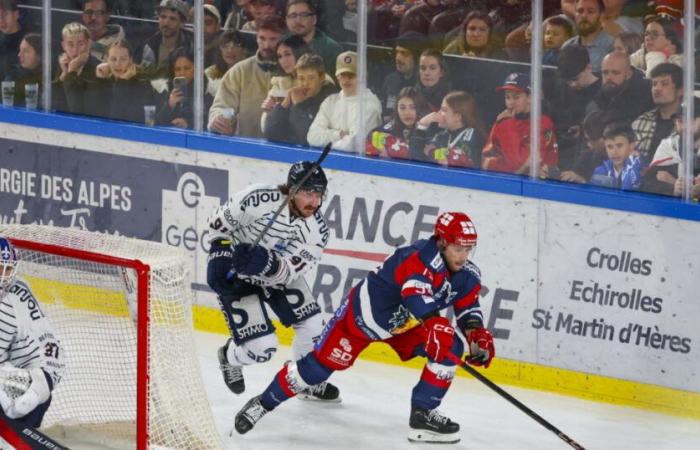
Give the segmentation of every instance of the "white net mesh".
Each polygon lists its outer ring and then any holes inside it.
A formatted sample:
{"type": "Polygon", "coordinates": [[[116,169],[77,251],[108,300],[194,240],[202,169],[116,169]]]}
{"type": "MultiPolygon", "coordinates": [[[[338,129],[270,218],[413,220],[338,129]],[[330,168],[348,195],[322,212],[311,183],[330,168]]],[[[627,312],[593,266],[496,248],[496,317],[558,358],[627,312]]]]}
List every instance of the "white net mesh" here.
{"type": "MultiPolygon", "coordinates": [[[[136,270],[73,257],[19,248],[19,275],[29,284],[55,328],[64,350],[66,370],[53,395],[53,400],[42,425],[43,430],[52,428],[90,430],[105,436],[135,442],[136,430],[136,363],[137,357],[136,270]]],[[[205,449],[222,448],[202,383],[193,337],[189,266],[182,251],[162,244],[71,229],[30,225],[0,225],[0,235],[8,237],[140,261],[150,266],[149,291],[149,445],[181,449],[205,449]]]]}

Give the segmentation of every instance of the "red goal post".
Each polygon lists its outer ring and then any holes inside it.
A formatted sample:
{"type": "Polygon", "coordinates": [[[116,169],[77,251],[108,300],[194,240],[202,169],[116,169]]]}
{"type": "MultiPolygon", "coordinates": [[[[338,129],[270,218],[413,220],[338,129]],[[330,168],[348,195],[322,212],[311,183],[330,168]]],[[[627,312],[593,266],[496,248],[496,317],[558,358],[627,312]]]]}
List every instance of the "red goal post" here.
{"type": "Polygon", "coordinates": [[[0,235],[9,238],[18,251],[20,262],[18,274],[30,287],[55,329],[64,351],[66,369],[63,378],[54,391],[52,403],[44,419],[41,429],[61,442],[73,434],[81,439],[93,439],[97,442],[118,442],[141,449],[160,447],[190,449],[222,448],[201,379],[193,335],[189,262],[186,255],[178,249],[163,244],[73,229],[33,225],[0,225],[0,235]]]}

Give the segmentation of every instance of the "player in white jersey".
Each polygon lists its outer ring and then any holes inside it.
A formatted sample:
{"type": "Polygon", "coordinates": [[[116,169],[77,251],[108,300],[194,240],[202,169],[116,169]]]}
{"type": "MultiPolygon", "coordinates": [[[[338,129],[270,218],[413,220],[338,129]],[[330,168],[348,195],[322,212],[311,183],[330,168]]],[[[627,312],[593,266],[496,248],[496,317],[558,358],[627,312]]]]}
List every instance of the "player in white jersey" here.
{"type": "MultiPolygon", "coordinates": [[[[295,330],[293,352],[295,359],[311,351],[323,328],[320,306],[313,297],[304,277],[320,260],[329,237],[329,230],[319,209],[327,186],[327,178],[319,166],[304,182],[293,197],[289,197],[290,189],[301,181],[312,166],[312,162],[302,161],[291,166],[285,185],[254,184],[235,194],[228,202],[217,208],[209,219],[210,249],[207,278],[209,286],[218,294],[218,299],[232,336],[220,350],[218,356],[225,383],[232,392],[239,394],[245,390],[242,366],[269,361],[277,350],[278,342],[266,305],[272,309],[282,324],[295,330]],[[258,245],[252,245],[283,202],[287,204],[258,245]]],[[[340,401],[338,388],[325,382],[310,387],[301,398],[329,401],[340,401]]]]}
{"type": "Polygon", "coordinates": [[[45,413],[51,402],[51,393],[56,385],[60,381],[64,370],[63,351],[50,323],[27,284],[16,276],[19,263],[15,249],[6,238],[0,237],[0,404],[5,415],[25,426],[39,427],[45,413]]]}

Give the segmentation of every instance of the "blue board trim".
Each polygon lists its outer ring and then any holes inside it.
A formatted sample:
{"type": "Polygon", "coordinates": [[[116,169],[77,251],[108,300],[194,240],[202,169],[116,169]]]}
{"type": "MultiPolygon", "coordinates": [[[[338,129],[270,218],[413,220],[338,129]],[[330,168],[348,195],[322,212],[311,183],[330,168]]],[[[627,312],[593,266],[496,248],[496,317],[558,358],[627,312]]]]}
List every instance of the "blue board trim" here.
{"type": "MultiPolygon", "coordinates": [[[[585,185],[540,181],[513,175],[492,173],[476,170],[449,169],[439,166],[406,161],[374,159],[343,152],[333,152],[327,157],[324,167],[370,175],[513,195],[582,205],[700,222],[700,206],[696,203],[686,203],[679,199],[656,196],[642,193],[619,191],[585,185]]],[[[174,128],[150,128],[138,125],[106,120],[40,112],[21,109],[0,107],[0,122],[113,138],[227,154],[236,156],[289,163],[304,159],[315,160],[320,150],[267,142],[254,139],[225,137],[208,133],[201,133],[174,128]]]]}

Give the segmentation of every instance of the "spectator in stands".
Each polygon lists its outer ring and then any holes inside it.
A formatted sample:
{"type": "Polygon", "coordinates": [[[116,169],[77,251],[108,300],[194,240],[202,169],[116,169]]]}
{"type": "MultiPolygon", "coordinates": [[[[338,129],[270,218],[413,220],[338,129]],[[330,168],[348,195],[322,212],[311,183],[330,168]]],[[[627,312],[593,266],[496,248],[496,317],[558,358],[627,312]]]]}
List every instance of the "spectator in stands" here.
{"type": "Polygon", "coordinates": [[[595,168],[601,165],[607,158],[603,136],[604,129],[607,124],[607,118],[605,113],[601,111],[595,111],[588,114],[583,121],[582,128],[582,132],[585,142],[581,142],[572,169],[561,171],[559,179],[562,181],[578,183],[586,183],[591,177],[595,168]]]}
{"type": "Polygon", "coordinates": [[[204,51],[204,65],[207,67],[214,63],[215,56],[219,51],[219,37],[221,33],[221,16],[216,6],[209,4],[203,4],[204,12],[203,19],[204,51]]]}
{"type": "Polygon", "coordinates": [[[638,71],[631,68],[628,55],[614,52],[605,56],[602,65],[602,87],[591,103],[587,104],[587,112],[601,110],[606,112],[610,121],[619,120],[630,122],[644,112],[653,108],[653,102],[651,96],[651,83],[641,75],[638,71]]]}
{"type": "MultiPolygon", "coordinates": [[[[532,2],[527,0],[473,0],[472,5],[482,5],[477,8],[487,11],[493,22],[493,32],[501,41],[505,35],[504,46],[510,54],[511,49],[521,49],[514,51],[525,61],[529,61],[529,57],[522,49],[528,50],[529,44],[527,44],[526,35],[528,27],[531,21],[532,2]]],[[[549,17],[559,12],[560,1],[556,0],[543,0],[543,17],[549,17]]]]}
{"type": "Polygon", "coordinates": [[[258,48],[256,54],[236,64],[225,74],[215,97],[209,113],[208,129],[213,132],[230,135],[236,134],[241,136],[254,137],[263,137],[260,128],[260,120],[262,113],[260,106],[267,95],[271,85],[270,80],[277,68],[277,64],[275,50],[285,28],[284,20],[280,17],[274,15],[263,18],[259,25],[256,37],[258,48]],[[237,116],[236,121],[224,115],[227,109],[233,109],[233,113],[237,116]]]}
{"type": "Polygon", "coordinates": [[[293,86],[296,76],[295,68],[297,60],[304,54],[311,52],[310,48],[300,36],[293,35],[289,35],[278,42],[276,51],[278,66],[278,71],[270,80],[271,87],[266,98],[260,106],[263,111],[261,119],[261,131],[265,136],[267,114],[278,104],[282,102],[288,94],[288,90],[293,86]]]}
{"type": "Polygon", "coordinates": [[[354,152],[364,140],[365,133],[381,124],[381,105],[378,98],[370,91],[358,92],[357,71],[357,53],[349,51],[338,55],[335,74],[341,88],[341,92],[328,96],[321,104],[320,108],[309,129],[307,136],[309,145],[320,147],[331,142],[334,149],[354,152]],[[364,108],[363,113],[364,122],[359,124],[359,108],[364,108]]]}
{"type": "Polygon", "coordinates": [[[277,103],[267,116],[267,122],[264,128],[264,135],[267,139],[303,145],[308,145],[307,137],[311,124],[316,116],[323,101],[330,95],[336,93],[337,89],[325,72],[325,67],[322,58],[318,55],[308,53],[301,56],[296,63],[295,69],[296,73],[296,84],[289,89],[281,103],[277,103]]]}
{"type": "Polygon", "coordinates": [[[15,82],[14,106],[25,106],[25,86],[28,84],[37,84],[40,92],[42,88],[42,44],[41,35],[34,33],[29,33],[24,36],[19,45],[18,60],[18,64],[12,67],[5,78],[15,82]]]}
{"type": "Polygon", "coordinates": [[[481,152],[486,138],[487,130],[480,118],[476,101],[469,93],[462,91],[454,91],[447,94],[443,100],[440,111],[427,114],[418,121],[415,134],[411,140],[411,147],[418,152],[413,156],[417,159],[452,167],[481,168],[481,152]],[[437,125],[441,130],[430,137],[429,127],[437,125]]]}
{"type": "Polygon", "coordinates": [[[562,13],[567,16],[570,20],[575,21],[576,0],[560,0],[560,8],[562,13]]]}
{"type": "Polygon", "coordinates": [[[218,43],[218,50],[214,57],[214,64],[205,69],[205,74],[207,81],[207,91],[212,97],[215,97],[222,78],[227,71],[237,63],[247,57],[247,54],[244,41],[239,31],[235,30],[226,30],[219,36],[218,43]]]}
{"type": "Polygon", "coordinates": [[[420,148],[416,152],[412,151],[410,146],[415,132],[418,119],[429,111],[427,104],[415,88],[409,86],[401,89],[397,96],[396,107],[392,110],[393,116],[384,124],[371,131],[367,137],[365,149],[367,156],[401,159],[413,159],[415,155],[422,156],[422,150],[425,143],[425,139],[419,143],[420,148]]]}
{"type": "MultiPolygon", "coordinates": [[[[648,168],[643,172],[641,190],[662,195],[674,195],[674,190],[677,180],[683,176],[684,155],[681,135],[683,131],[683,117],[680,110],[674,116],[674,131],[670,136],[662,140],[657,149],[648,168]]],[[[694,119],[692,124],[694,139],[694,148],[696,163],[694,167],[696,175],[700,170],[698,164],[700,156],[700,103],[695,97],[694,119]]],[[[675,195],[681,195],[680,190],[675,195]]]]}
{"type": "MultiPolygon", "coordinates": [[[[496,90],[504,92],[506,109],[499,114],[482,153],[482,169],[522,174],[528,174],[530,165],[530,147],[529,143],[530,125],[530,108],[531,104],[529,75],[523,73],[512,73],[506,77],[504,84],[496,90]]],[[[541,114],[540,156],[541,168],[545,172],[551,167],[557,166],[558,160],[558,149],[552,121],[546,114],[541,114]]]]}
{"type": "Polygon", "coordinates": [[[603,137],[606,149],[607,159],[595,169],[589,184],[630,190],[637,190],[640,186],[641,179],[639,158],[635,155],[635,136],[634,132],[627,122],[612,122],[604,128],[603,137]]]}
{"type": "Polygon", "coordinates": [[[632,65],[640,70],[648,77],[655,66],[664,62],[672,63],[682,67],[683,62],[681,42],[675,30],[673,23],[665,18],[655,17],[648,21],[644,34],[644,40],[641,48],[630,55],[630,60],[632,65]]]}
{"type": "Polygon", "coordinates": [[[287,28],[291,34],[301,37],[310,47],[314,53],[320,55],[323,59],[326,65],[326,69],[327,73],[334,73],[334,64],[337,57],[342,51],[342,47],[338,43],[325,33],[316,27],[317,19],[315,6],[308,0],[289,0],[286,9],[286,22],[287,28]]]}
{"type": "Polygon", "coordinates": [[[21,26],[19,19],[20,14],[16,0],[0,0],[0,80],[4,80],[6,76],[18,62],[18,53],[20,43],[25,33],[21,26]]]}
{"type": "Polygon", "coordinates": [[[439,51],[429,48],[422,52],[419,60],[417,89],[425,99],[432,111],[436,111],[440,109],[444,97],[451,89],[451,84],[447,67],[443,56],[439,51]]]}
{"type": "Polygon", "coordinates": [[[587,50],[579,45],[571,45],[561,50],[559,57],[559,65],[557,71],[558,78],[555,91],[550,96],[547,110],[553,119],[559,148],[559,168],[564,171],[573,165],[576,150],[579,146],[581,138],[581,125],[586,115],[586,107],[595,97],[601,88],[601,79],[592,72],[592,67],[587,50]]]}
{"type": "MultiPolygon", "coordinates": [[[[168,85],[169,91],[166,98],[157,112],[156,119],[156,125],[170,125],[181,128],[192,128],[194,121],[193,103],[194,93],[193,85],[194,75],[194,56],[189,48],[183,47],[172,52],[170,58],[170,73],[168,85]],[[185,79],[185,84],[179,86],[175,84],[175,79],[179,77],[185,79]]],[[[211,104],[211,97],[205,94],[204,101],[204,108],[206,112],[211,104]]]]}
{"type": "Polygon", "coordinates": [[[446,10],[436,15],[431,21],[428,33],[429,36],[437,38],[442,37],[443,42],[447,44],[452,41],[455,37],[459,35],[459,29],[465,18],[473,9],[471,0],[447,0],[442,2],[446,10]]]}
{"type": "Polygon", "coordinates": [[[224,30],[241,30],[245,23],[253,19],[250,13],[250,0],[236,0],[232,2],[230,11],[226,15],[226,19],[224,23],[224,30]]]}
{"type": "Polygon", "coordinates": [[[421,3],[419,3],[409,9],[400,21],[399,36],[409,31],[420,33],[427,37],[432,19],[440,13],[446,10],[445,5],[439,0],[425,0],[421,3]]]}
{"type": "Polygon", "coordinates": [[[110,3],[106,0],[84,0],[82,6],[82,21],[89,31],[91,43],[90,52],[92,56],[101,61],[105,61],[107,56],[107,50],[111,44],[119,40],[125,39],[125,34],[123,28],[117,24],[108,24],[111,17],[111,8],[110,3]]]}
{"type": "Polygon", "coordinates": [[[506,57],[499,44],[494,41],[492,33],[492,23],[490,17],[486,13],[479,11],[471,11],[465,18],[462,23],[462,28],[460,34],[444,48],[443,53],[464,56],[474,56],[495,59],[505,59],[506,57]]]}
{"type": "Polygon", "coordinates": [[[641,48],[643,41],[641,34],[634,33],[630,32],[622,32],[615,37],[613,45],[614,52],[619,52],[627,54],[629,56],[641,48]]]}
{"type": "Polygon", "coordinates": [[[603,0],[604,10],[601,18],[601,22],[604,30],[610,35],[614,37],[618,36],[621,32],[630,32],[642,35],[644,27],[640,17],[633,17],[626,15],[624,10],[627,0],[603,0]]]}
{"type": "Polygon", "coordinates": [[[100,61],[90,55],[90,46],[89,31],[83,24],[76,22],[65,24],[62,30],[62,40],[61,44],[63,51],[58,58],[61,73],[55,82],[53,90],[54,109],[75,114],[90,115],[102,115],[102,101],[96,75],[96,68],[100,61]]]}
{"type": "Polygon", "coordinates": [[[241,31],[256,32],[263,19],[267,16],[279,14],[278,6],[276,0],[250,0],[247,6],[251,19],[242,25],[241,31]]]}
{"type": "Polygon", "coordinates": [[[162,0],[157,9],[158,13],[158,23],[159,31],[145,42],[137,59],[143,71],[154,77],[167,75],[170,54],[177,48],[193,48],[193,36],[184,27],[189,15],[189,6],[182,0],[162,0]]]}
{"type": "Polygon", "coordinates": [[[661,141],[672,133],[674,128],[674,116],[680,111],[683,94],[682,84],[683,78],[682,69],[677,65],[669,63],[660,63],[651,72],[651,88],[652,98],[655,108],[642,114],[631,123],[636,136],[636,144],[642,166],[645,167],[649,164],[661,141]]]}
{"type": "Polygon", "coordinates": [[[559,62],[559,56],[561,48],[565,42],[571,38],[574,34],[573,23],[563,14],[547,18],[543,24],[543,40],[544,50],[542,63],[546,65],[551,65],[558,66],[559,62]]]}
{"type": "Polygon", "coordinates": [[[577,0],[575,18],[576,28],[578,35],[570,39],[564,43],[563,47],[575,44],[581,45],[587,49],[594,72],[600,72],[602,60],[606,54],[612,50],[613,43],[613,39],[602,27],[601,18],[604,8],[602,0],[577,0]]]}
{"type": "Polygon", "coordinates": [[[421,38],[420,34],[413,32],[407,32],[406,34],[399,36],[395,42],[394,47],[394,54],[395,70],[390,73],[384,80],[381,87],[379,96],[383,107],[383,116],[387,121],[389,117],[394,115],[398,94],[404,87],[413,86],[417,83],[417,69],[420,52],[421,38]]]}
{"type": "Polygon", "coordinates": [[[133,51],[127,40],[121,39],[112,43],[107,50],[107,61],[98,65],[96,69],[96,75],[102,82],[101,91],[101,97],[104,101],[102,115],[110,119],[130,121],[144,123],[144,105],[156,105],[156,95],[148,79],[139,73],[139,69],[133,59],[133,51]]]}

